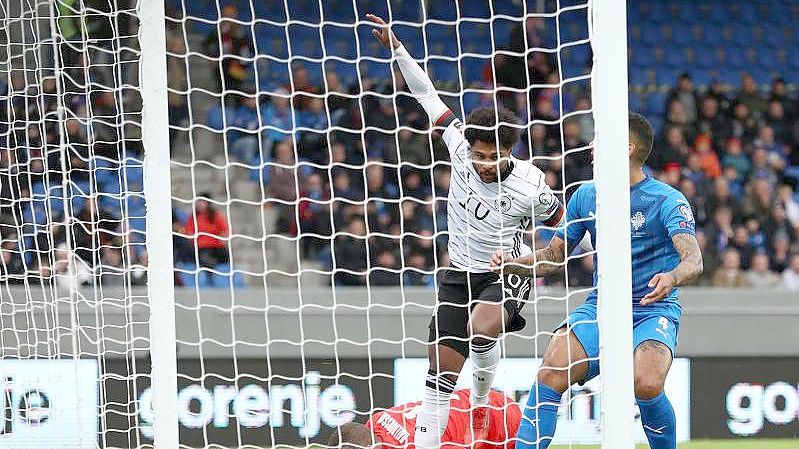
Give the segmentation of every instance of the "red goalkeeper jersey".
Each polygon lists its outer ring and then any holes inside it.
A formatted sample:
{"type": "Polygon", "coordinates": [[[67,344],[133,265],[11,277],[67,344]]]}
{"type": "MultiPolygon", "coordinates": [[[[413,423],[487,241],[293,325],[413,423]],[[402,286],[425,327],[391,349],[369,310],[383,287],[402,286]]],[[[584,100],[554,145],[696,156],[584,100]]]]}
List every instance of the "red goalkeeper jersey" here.
{"type": "MultiPolygon", "coordinates": [[[[519,406],[510,398],[497,391],[490,391],[489,401],[490,407],[488,433],[480,436],[470,428],[470,390],[462,389],[454,392],[450,402],[451,409],[446,429],[442,437],[441,449],[464,449],[470,447],[473,440],[485,440],[489,442],[475,442],[474,449],[515,449],[515,443],[512,439],[516,436],[521,417],[519,406]]],[[[422,402],[414,402],[397,406],[374,414],[366,424],[383,444],[383,449],[415,449],[414,438],[417,408],[422,402]]]]}

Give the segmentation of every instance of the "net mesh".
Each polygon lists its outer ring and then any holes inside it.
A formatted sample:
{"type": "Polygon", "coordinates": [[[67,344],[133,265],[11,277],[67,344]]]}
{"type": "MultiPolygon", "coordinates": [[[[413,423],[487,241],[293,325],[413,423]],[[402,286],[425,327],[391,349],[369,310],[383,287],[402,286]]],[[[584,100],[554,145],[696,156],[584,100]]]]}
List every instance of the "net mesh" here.
{"type": "MultiPolygon", "coordinates": [[[[191,447],[324,443],[332,429],[406,400],[420,399],[426,363],[427,323],[434,310],[437,275],[448,265],[446,212],[450,170],[447,149],[371,32],[365,13],[381,15],[433,80],[444,101],[461,118],[479,106],[504,106],[517,114],[525,128],[513,154],[541,168],[550,187],[565,201],[577,185],[591,178],[590,48],[586,2],[572,1],[485,2],[479,1],[171,1],[167,1],[167,74],[171,156],[179,399],[181,443],[191,447]]],[[[0,308],[2,365],[16,368],[12,404],[26,387],[65,398],[52,413],[71,414],[79,424],[49,435],[19,417],[9,420],[6,433],[41,438],[51,447],[142,447],[153,437],[148,350],[146,279],[147,254],[142,159],[140,74],[137,5],[134,0],[60,0],[56,2],[12,0],[0,8],[5,20],[0,39],[0,170],[2,181],[2,304],[0,308]],[[39,370],[33,359],[51,360],[53,369],[39,370]],[[80,386],[76,389],[59,388],[56,379],[80,386]]],[[[505,354],[496,386],[522,402],[538,361],[513,359],[542,355],[551,330],[591,282],[592,258],[582,254],[570,257],[564,271],[538,280],[524,312],[529,324],[523,333],[502,336],[505,354]]],[[[562,442],[597,433],[595,388],[565,399],[562,442]]],[[[545,244],[554,231],[539,224],[524,235],[532,248],[545,244]]]]}

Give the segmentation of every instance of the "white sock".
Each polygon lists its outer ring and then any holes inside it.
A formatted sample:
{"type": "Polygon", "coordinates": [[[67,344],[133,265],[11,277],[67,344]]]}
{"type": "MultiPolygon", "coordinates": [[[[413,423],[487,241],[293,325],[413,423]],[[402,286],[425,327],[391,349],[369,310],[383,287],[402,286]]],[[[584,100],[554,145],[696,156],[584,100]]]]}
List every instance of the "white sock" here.
{"type": "Polygon", "coordinates": [[[472,344],[470,348],[470,358],[474,367],[473,370],[473,387],[471,393],[471,400],[473,405],[488,405],[489,401],[489,394],[496,372],[496,368],[500,360],[501,354],[501,349],[499,344],[495,340],[488,345],[478,345],[472,344]]]}
{"type": "Polygon", "coordinates": [[[417,413],[414,439],[416,448],[421,449],[439,449],[441,442],[441,438],[447,426],[450,408],[450,398],[456,384],[444,376],[440,376],[432,371],[428,372],[425,392],[417,413]]]}

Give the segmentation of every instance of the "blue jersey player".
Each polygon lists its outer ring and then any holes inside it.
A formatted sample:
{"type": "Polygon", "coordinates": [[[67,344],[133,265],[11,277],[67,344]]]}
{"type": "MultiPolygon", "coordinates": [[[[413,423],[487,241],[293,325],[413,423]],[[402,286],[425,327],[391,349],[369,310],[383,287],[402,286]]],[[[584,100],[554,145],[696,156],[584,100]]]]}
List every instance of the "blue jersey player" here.
{"type": "MultiPolygon", "coordinates": [[[[662,391],[676,346],[681,307],[678,301],[678,287],[698,277],[703,269],[701,253],[695,237],[695,224],[690,205],[679,191],[644,174],[643,167],[652,149],[652,127],[642,115],[629,113],[629,135],[632,267],[634,366],[634,389],[645,433],[652,449],[676,449],[675,417],[673,407],[662,391]]],[[[557,409],[562,393],[574,383],[587,381],[599,374],[599,352],[596,291],[592,291],[583,305],[575,309],[557,329],[545,353],[542,366],[532,387],[517,437],[517,449],[547,449],[555,432],[557,409]]],[[[595,189],[592,183],[582,184],[568,201],[566,229],[555,234],[548,246],[527,257],[513,259],[503,252],[495,253],[492,264],[495,270],[531,276],[547,274],[561,266],[567,253],[582,240],[586,231],[595,245],[595,189]]],[[[594,286],[598,278],[594,271],[594,286]]]]}

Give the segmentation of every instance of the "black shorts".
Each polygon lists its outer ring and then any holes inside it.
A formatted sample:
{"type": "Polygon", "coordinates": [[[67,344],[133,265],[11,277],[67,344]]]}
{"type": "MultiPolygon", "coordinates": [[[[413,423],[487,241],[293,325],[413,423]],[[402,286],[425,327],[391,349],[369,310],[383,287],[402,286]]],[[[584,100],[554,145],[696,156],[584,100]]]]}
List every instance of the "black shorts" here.
{"type": "Polygon", "coordinates": [[[531,289],[532,279],[511,274],[505,276],[501,283],[499,275],[494,273],[471,273],[450,268],[441,271],[438,286],[437,306],[429,326],[429,342],[436,342],[454,349],[465,357],[469,355],[468,331],[469,313],[480,302],[501,302],[508,313],[509,319],[504,332],[514,332],[523,329],[527,323],[520,313],[531,289]]]}

